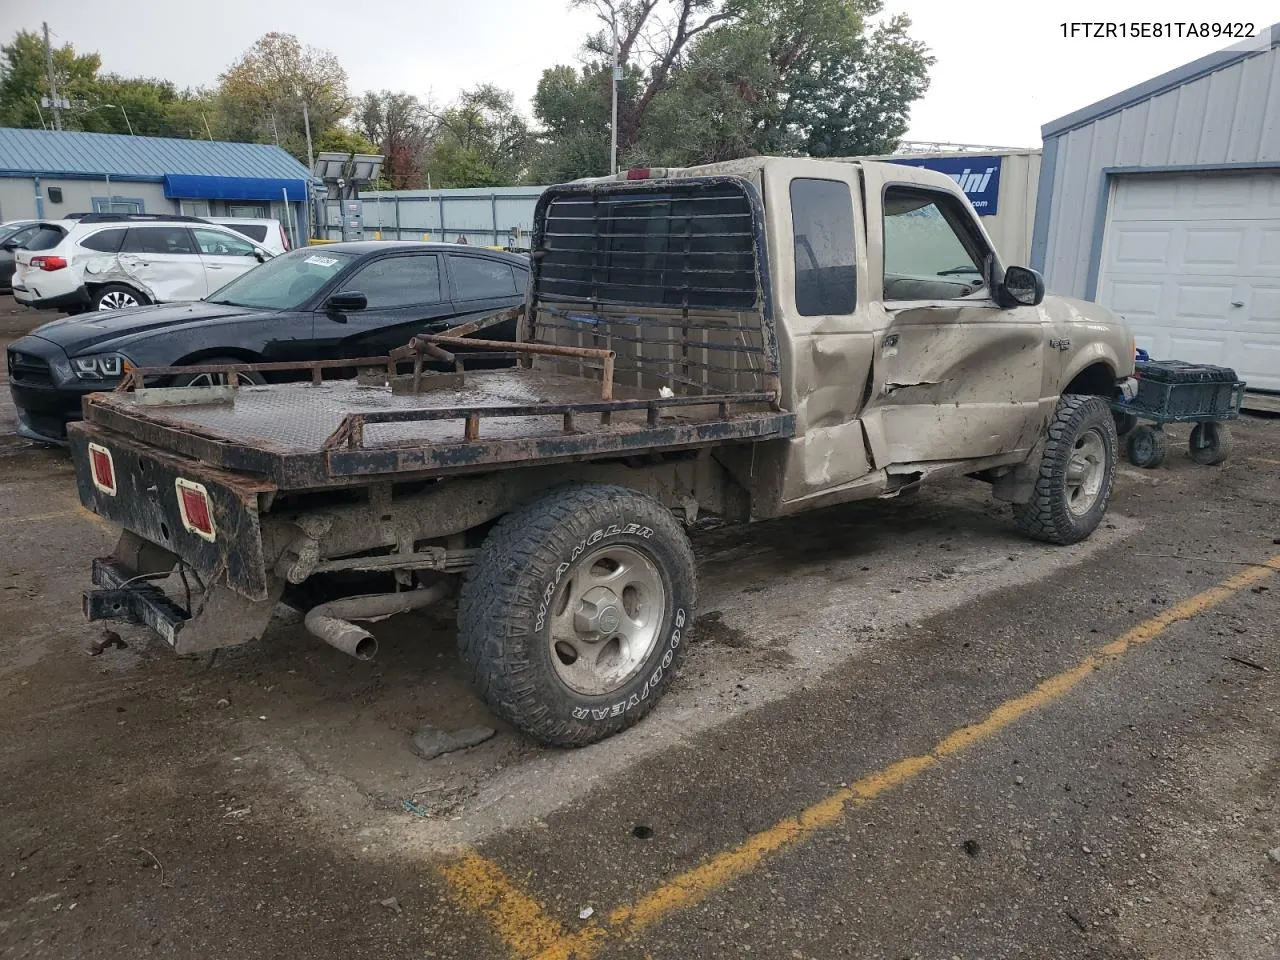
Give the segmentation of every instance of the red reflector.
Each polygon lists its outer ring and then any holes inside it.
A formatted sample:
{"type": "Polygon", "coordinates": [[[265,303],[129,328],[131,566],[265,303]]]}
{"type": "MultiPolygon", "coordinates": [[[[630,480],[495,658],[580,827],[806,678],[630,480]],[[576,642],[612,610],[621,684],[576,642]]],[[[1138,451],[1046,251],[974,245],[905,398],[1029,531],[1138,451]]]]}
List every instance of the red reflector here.
{"type": "Polygon", "coordinates": [[[635,168],[629,169],[626,173],[626,180],[644,180],[650,178],[651,168],[646,167],[642,168],[635,168]]]}
{"type": "Polygon", "coordinates": [[[216,535],[208,494],[204,486],[178,477],[175,482],[182,522],[185,528],[203,538],[212,541],[216,535]]]}
{"type": "Polygon", "coordinates": [[[67,267],[67,260],[59,256],[37,256],[31,258],[31,265],[47,272],[59,270],[67,267]]]}
{"type": "Polygon", "coordinates": [[[113,457],[109,450],[99,445],[90,443],[88,447],[93,483],[98,490],[114,497],[117,489],[115,480],[113,457]]]}

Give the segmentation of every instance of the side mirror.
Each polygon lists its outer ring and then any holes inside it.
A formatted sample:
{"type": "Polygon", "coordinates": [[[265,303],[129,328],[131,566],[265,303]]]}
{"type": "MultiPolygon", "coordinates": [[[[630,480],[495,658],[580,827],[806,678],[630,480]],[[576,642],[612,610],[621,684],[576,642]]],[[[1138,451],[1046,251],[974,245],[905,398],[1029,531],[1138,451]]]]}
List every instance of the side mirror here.
{"type": "Polygon", "coordinates": [[[367,308],[367,297],[360,291],[343,291],[330,296],[326,304],[326,309],[331,312],[340,313],[360,311],[367,308]]]}
{"type": "Polygon", "coordinates": [[[11,252],[20,248],[21,244],[16,241],[7,241],[0,245],[0,249],[11,252]]]}
{"type": "Polygon", "coordinates": [[[1006,307],[1039,305],[1045,297],[1045,283],[1041,273],[1029,268],[1016,266],[1006,268],[1003,279],[999,286],[1000,300],[1001,305],[1006,307]]]}
{"type": "Polygon", "coordinates": [[[260,263],[265,263],[267,258],[261,250],[254,249],[252,254],[256,260],[260,263]]]}

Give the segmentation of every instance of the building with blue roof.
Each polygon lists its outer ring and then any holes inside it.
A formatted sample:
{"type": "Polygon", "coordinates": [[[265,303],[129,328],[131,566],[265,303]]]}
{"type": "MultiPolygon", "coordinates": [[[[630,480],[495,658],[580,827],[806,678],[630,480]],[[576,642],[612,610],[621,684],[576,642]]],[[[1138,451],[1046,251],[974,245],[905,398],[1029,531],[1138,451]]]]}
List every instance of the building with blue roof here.
{"type": "Polygon", "coordinates": [[[269,217],[280,220],[299,239],[309,236],[308,206],[310,177],[309,170],[279,146],[79,132],[0,128],[0,221],[32,218],[57,219],[73,213],[94,212],[177,214],[196,216],[269,217]]]}

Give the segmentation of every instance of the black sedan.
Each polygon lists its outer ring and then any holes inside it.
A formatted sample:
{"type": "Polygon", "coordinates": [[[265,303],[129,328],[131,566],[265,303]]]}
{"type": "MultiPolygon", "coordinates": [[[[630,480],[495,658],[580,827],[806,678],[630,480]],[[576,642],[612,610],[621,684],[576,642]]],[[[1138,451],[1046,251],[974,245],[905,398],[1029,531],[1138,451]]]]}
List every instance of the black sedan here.
{"type": "MultiPolygon", "coordinates": [[[[23,437],[64,444],[67,423],[80,417],[82,395],[111,388],[128,366],[170,366],[227,362],[259,362],[349,358],[384,355],[421,331],[442,332],[473,314],[520,305],[528,278],[528,259],[520,255],[448,244],[363,241],[312,246],[276,257],[237,278],[202,301],[147,306],[62,318],[42,326],[7,349],[10,387],[23,437]]],[[[513,339],[514,324],[485,331],[489,339],[513,339]]],[[[198,377],[175,377],[171,385],[189,385],[198,377]]]]}

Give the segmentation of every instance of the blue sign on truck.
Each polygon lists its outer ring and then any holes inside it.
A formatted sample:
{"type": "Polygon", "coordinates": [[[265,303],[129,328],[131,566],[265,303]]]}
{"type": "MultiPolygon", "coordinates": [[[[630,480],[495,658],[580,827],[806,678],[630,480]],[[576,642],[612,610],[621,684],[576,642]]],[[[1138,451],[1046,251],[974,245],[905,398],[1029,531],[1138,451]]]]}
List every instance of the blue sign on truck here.
{"type": "Polygon", "coordinates": [[[892,162],[935,170],[948,176],[958,184],[980,216],[994,216],[997,212],[1002,157],[974,155],[959,157],[941,157],[895,158],[892,162]]]}

